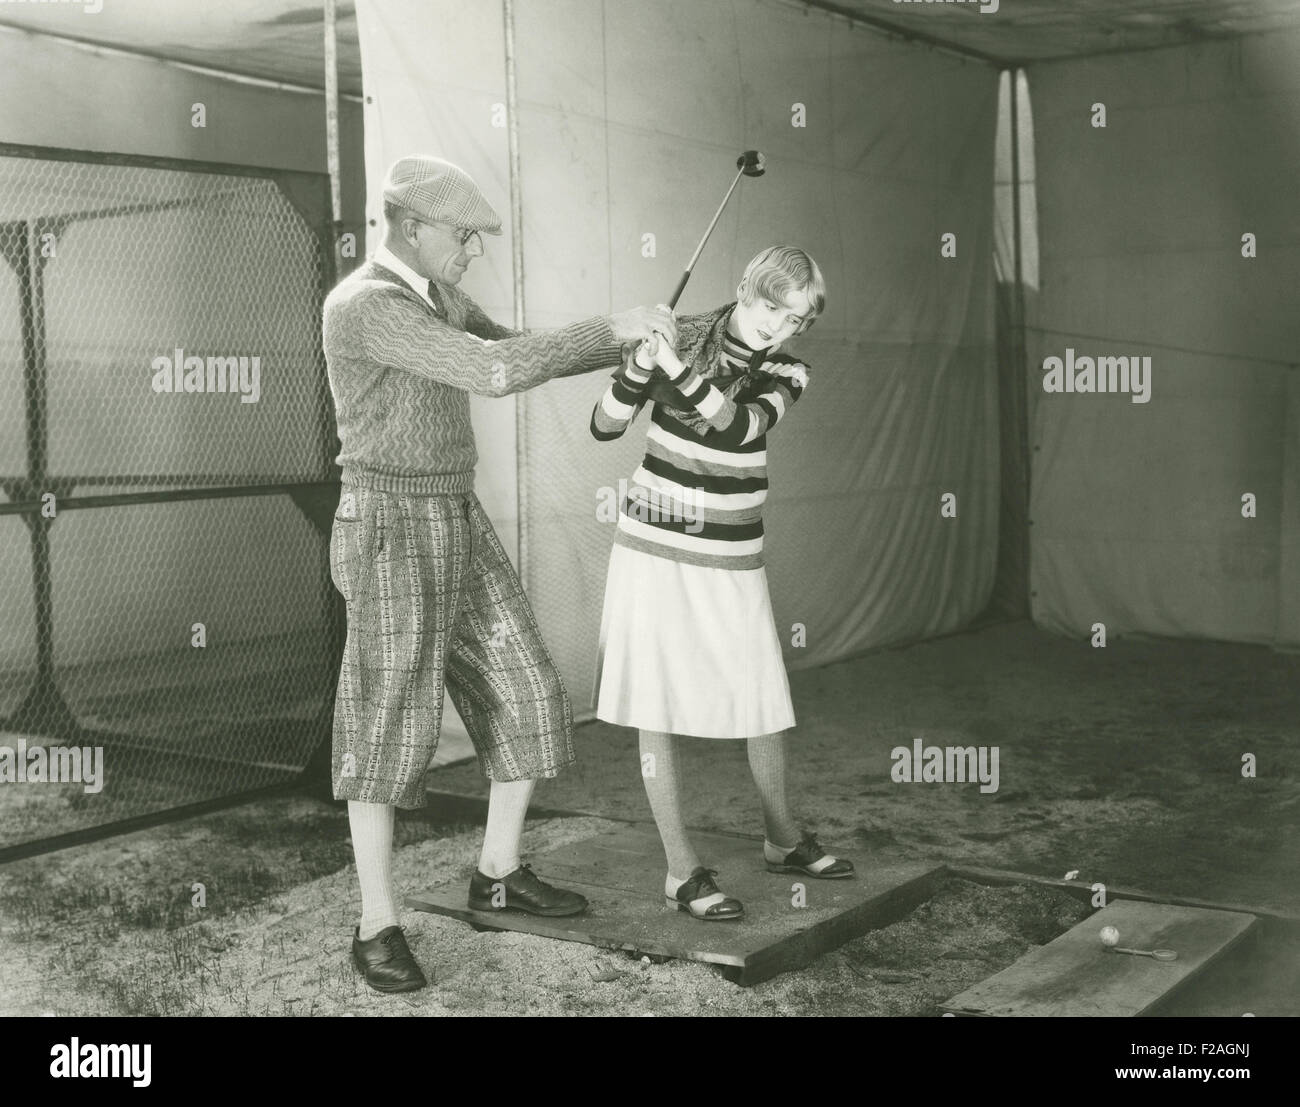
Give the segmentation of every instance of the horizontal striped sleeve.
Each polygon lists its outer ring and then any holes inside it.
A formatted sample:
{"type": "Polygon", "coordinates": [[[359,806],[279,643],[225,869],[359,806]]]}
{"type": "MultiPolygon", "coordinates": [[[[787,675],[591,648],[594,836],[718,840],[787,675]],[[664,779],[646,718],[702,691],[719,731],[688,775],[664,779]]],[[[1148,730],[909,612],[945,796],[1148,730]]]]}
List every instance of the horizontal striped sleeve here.
{"type": "Polygon", "coordinates": [[[757,442],[778,422],[802,394],[806,373],[801,363],[790,361],[767,362],[756,378],[763,381],[762,390],[749,402],[737,403],[719,390],[692,367],[674,382],[679,392],[709,424],[713,432],[705,440],[724,445],[744,445],[757,442]],[[768,367],[777,368],[777,372],[771,373],[768,367]]]}
{"type": "Polygon", "coordinates": [[[643,369],[635,363],[635,347],[630,347],[625,355],[624,363],[613,376],[610,384],[598,403],[594,407],[590,423],[591,434],[599,441],[609,441],[619,438],[635,418],[644,401],[644,394],[651,377],[651,371],[643,369]]]}

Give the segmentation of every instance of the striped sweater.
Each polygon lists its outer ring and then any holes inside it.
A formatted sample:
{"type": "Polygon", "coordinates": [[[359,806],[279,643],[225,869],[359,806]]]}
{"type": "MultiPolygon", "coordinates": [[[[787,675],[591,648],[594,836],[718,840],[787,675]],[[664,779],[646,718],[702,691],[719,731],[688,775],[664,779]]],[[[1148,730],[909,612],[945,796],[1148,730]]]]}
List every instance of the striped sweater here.
{"type": "Polygon", "coordinates": [[[620,362],[620,346],[605,318],[592,318],[558,330],[524,334],[496,325],[469,296],[454,287],[439,285],[445,318],[396,274],[372,261],[343,279],[326,298],[323,315],[323,344],[342,448],[338,458],[345,482],[412,494],[451,494],[472,492],[477,454],[470,414],[469,393],[498,397],[532,387],[549,379],[607,367],[620,362]]]}
{"type": "Polygon", "coordinates": [[[614,542],[632,549],[694,565],[740,570],[762,567],[762,508],[767,492],[766,433],[800,397],[807,380],[804,364],[788,356],[752,350],[725,332],[734,303],[711,312],[679,319],[679,356],[687,371],[668,388],[627,356],[592,415],[590,432],[600,441],[621,437],[645,401],[653,402],[646,455],[632,477],[620,511],[614,542]]]}

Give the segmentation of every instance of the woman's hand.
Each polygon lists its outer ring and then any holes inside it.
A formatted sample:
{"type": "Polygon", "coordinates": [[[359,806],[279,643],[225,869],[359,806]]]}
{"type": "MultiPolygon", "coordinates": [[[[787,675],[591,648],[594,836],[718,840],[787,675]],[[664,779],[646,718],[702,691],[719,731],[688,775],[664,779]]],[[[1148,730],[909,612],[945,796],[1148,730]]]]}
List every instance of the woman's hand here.
{"type": "Polygon", "coordinates": [[[655,367],[655,354],[660,344],[658,336],[653,334],[650,338],[642,340],[637,347],[634,359],[637,366],[648,373],[655,367]]]}
{"type": "Polygon", "coordinates": [[[665,346],[670,348],[675,344],[677,336],[676,321],[671,308],[661,303],[653,310],[657,317],[649,320],[649,333],[644,335],[635,353],[635,364],[644,371],[650,371],[658,364],[657,355],[660,349],[665,346]]]}
{"type": "Polygon", "coordinates": [[[658,367],[671,379],[679,379],[685,375],[686,370],[676,353],[668,336],[657,331],[638,346],[635,357],[636,365],[646,371],[658,367]]]}
{"type": "Polygon", "coordinates": [[[654,353],[654,364],[664,371],[667,376],[675,381],[686,375],[687,370],[681,361],[671,343],[661,336],[657,336],[657,347],[654,353]]]}

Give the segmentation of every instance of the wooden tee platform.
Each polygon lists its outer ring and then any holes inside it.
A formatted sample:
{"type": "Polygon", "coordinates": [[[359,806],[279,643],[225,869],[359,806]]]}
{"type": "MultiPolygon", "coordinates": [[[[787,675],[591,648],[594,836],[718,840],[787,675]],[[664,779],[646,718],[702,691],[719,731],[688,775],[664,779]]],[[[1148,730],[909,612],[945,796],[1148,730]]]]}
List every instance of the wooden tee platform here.
{"type": "Polygon", "coordinates": [[[1259,920],[1246,913],[1128,900],[1114,901],[1051,942],[1033,950],[1006,969],[943,1003],[943,1010],[960,1015],[1009,1016],[1139,1016],[1191,980],[1248,935],[1259,920]],[[1170,949],[1178,953],[1177,961],[1163,962],[1147,957],[1116,953],[1101,944],[1099,931],[1109,924],[1120,931],[1119,946],[1139,950],[1170,949]]]}
{"type": "Polygon", "coordinates": [[[457,918],[481,929],[512,930],[653,956],[716,963],[727,978],[745,987],[804,965],[867,931],[890,924],[930,897],[944,867],[914,862],[872,862],[848,880],[819,880],[792,874],[770,874],[764,867],[761,838],[694,832],[691,839],[708,867],[718,869],[721,889],[743,902],[747,913],[739,922],[701,922],[667,905],[663,893],[665,866],[660,838],[652,825],[632,824],[535,856],[531,862],[541,879],[582,893],[591,902],[585,914],[568,918],[549,919],[515,912],[477,912],[467,908],[465,882],[407,897],[408,907],[457,918]],[[795,883],[803,884],[806,906],[793,906],[795,883]]]}

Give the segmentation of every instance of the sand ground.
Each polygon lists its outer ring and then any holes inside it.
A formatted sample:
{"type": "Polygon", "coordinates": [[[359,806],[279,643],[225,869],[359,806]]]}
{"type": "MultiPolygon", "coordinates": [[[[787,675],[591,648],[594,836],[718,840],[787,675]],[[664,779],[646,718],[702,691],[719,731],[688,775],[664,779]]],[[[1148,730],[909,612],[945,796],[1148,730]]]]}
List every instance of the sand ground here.
{"type": "MultiPolygon", "coordinates": [[[[1075,869],[1081,879],[1300,915],[1300,716],[1296,709],[1300,658],[1222,643],[1115,641],[1104,651],[1044,634],[1022,623],[998,626],[792,675],[799,727],[792,737],[792,785],[804,820],[863,867],[882,855],[981,865],[1058,878],[1075,869]],[[891,748],[923,744],[999,747],[999,791],[983,794],[975,784],[907,784],[891,781],[891,748]],[[1254,754],[1258,776],[1242,777],[1242,755],[1254,754]]],[[[404,998],[372,995],[348,963],[347,942],[359,905],[344,808],[316,795],[271,800],[6,865],[0,873],[0,1013],[228,1015],[782,1014],[934,1015],[939,1003],[1085,918],[1089,908],[1067,894],[1030,885],[996,889],[953,878],[908,918],[849,943],[807,969],[742,990],[699,963],[646,964],[623,955],[521,934],[480,934],[457,922],[409,912],[407,935],[435,986],[404,998]],[[206,885],[206,907],[191,905],[195,881],[206,885]]],[[[615,818],[648,818],[633,733],[594,723],[577,730],[578,766],[537,789],[536,808],[582,814],[530,820],[523,845],[531,855],[600,832],[615,818]]],[[[1170,1013],[1300,1013],[1300,946],[1288,930],[1225,970],[1170,1013]]],[[[469,880],[480,834],[462,807],[401,817],[394,873],[403,891],[469,880]]],[[[687,745],[686,802],[694,825],[748,833],[762,830],[741,743],[693,741],[687,745]]],[[[439,770],[431,786],[471,798],[487,791],[473,764],[439,770]]]]}

